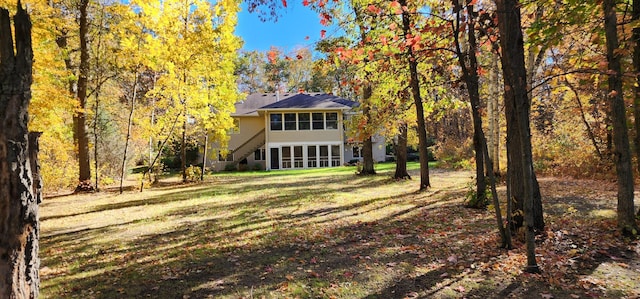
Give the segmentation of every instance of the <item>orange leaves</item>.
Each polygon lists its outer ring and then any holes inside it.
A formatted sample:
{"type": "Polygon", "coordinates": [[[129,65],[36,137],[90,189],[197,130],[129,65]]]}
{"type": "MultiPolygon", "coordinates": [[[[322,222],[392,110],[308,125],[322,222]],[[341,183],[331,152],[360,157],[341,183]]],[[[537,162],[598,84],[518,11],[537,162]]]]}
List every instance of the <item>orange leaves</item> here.
{"type": "Polygon", "coordinates": [[[387,46],[388,45],[388,41],[386,36],[382,36],[381,35],[380,40],[383,46],[387,46]]]}
{"type": "Polygon", "coordinates": [[[282,4],[284,8],[285,7],[286,9],[287,5],[287,1],[286,0],[282,0],[282,4]]]}
{"type": "Polygon", "coordinates": [[[324,39],[326,36],[326,29],[325,31],[324,29],[320,31],[320,35],[321,39],[324,39]]]}
{"type": "Polygon", "coordinates": [[[368,11],[373,14],[377,15],[381,13],[383,11],[380,8],[372,4],[371,4],[367,7],[367,11],[368,11]]]}
{"type": "Polygon", "coordinates": [[[310,4],[309,0],[303,0],[303,6],[309,6],[310,4]]]}
{"type": "Polygon", "coordinates": [[[327,26],[331,23],[332,19],[332,16],[327,13],[320,13],[320,22],[323,26],[327,26]]]}
{"type": "Polygon", "coordinates": [[[274,64],[277,62],[277,59],[279,55],[279,51],[274,47],[273,47],[268,51],[267,56],[269,63],[274,64]]]}
{"type": "Polygon", "coordinates": [[[401,14],[403,11],[402,7],[398,1],[392,1],[390,5],[390,7],[396,15],[397,14],[401,14]]]}

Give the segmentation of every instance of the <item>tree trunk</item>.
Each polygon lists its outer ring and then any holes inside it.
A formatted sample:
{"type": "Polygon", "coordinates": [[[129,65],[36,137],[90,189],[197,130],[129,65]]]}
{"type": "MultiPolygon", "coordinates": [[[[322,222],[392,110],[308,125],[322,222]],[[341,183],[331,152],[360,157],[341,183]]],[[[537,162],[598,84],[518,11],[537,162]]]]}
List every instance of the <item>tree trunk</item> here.
{"type": "Polygon", "coordinates": [[[581,120],[585,126],[586,132],[591,142],[594,147],[594,150],[596,154],[601,161],[604,159],[597,142],[596,137],[587,119],[586,114],[584,110],[580,96],[577,90],[573,84],[571,84],[569,80],[565,78],[564,82],[569,88],[573,92],[576,102],[577,106],[580,111],[581,120]]]}
{"type": "Polygon", "coordinates": [[[477,46],[475,36],[475,24],[474,20],[471,16],[475,7],[467,3],[467,10],[470,14],[467,17],[468,49],[466,53],[463,53],[459,38],[459,32],[462,7],[458,2],[454,2],[454,10],[457,14],[456,23],[454,27],[454,40],[459,64],[463,73],[463,80],[466,85],[471,106],[473,125],[473,144],[475,153],[476,167],[476,196],[468,203],[471,208],[484,208],[488,205],[486,194],[486,181],[485,177],[484,152],[486,146],[481,143],[484,137],[482,129],[482,121],[480,113],[481,107],[479,89],[478,66],[476,54],[477,46]]]}
{"type": "Polygon", "coordinates": [[[507,114],[507,123],[510,141],[517,141],[518,157],[514,157],[515,152],[508,147],[508,154],[511,161],[508,166],[514,170],[511,174],[518,174],[522,185],[522,197],[517,199],[523,203],[525,232],[527,255],[526,272],[540,272],[536,259],[535,250],[534,211],[534,183],[535,177],[533,172],[529,120],[530,104],[527,93],[526,71],[524,61],[524,44],[521,24],[520,3],[516,0],[496,0],[500,37],[500,43],[502,50],[502,59],[505,103],[507,114]]]}
{"type": "Polygon", "coordinates": [[[499,106],[499,100],[500,96],[499,89],[500,85],[499,78],[498,55],[492,53],[491,58],[491,62],[492,68],[489,82],[490,86],[490,96],[488,100],[489,128],[489,133],[488,152],[493,164],[493,169],[496,176],[500,176],[500,143],[499,106]]]}
{"type": "Polygon", "coordinates": [[[208,135],[209,137],[208,131],[205,131],[204,147],[203,152],[203,162],[202,160],[203,165],[201,171],[200,181],[204,181],[204,177],[206,169],[207,162],[208,148],[208,135]]]}
{"type": "Polygon", "coordinates": [[[404,123],[399,127],[400,133],[398,135],[397,142],[394,147],[395,147],[396,166],[395,170],[394,179],[411,179],[411,177],[408,173],[407,168],[408,129],[408,124],[404,123]]]}
{"type": "Polygon", "coordinates": [[[129,145],[129,141],[131,137],[131,132],[133,120],[133,116],[135,111],[135,105],[137,94],[137,90],[139,75],[137,69],[134,80],[133,90],[133,94],[131,98],[131,104],[128,117],[127,133],[126,133],[124,150],[123,154],[123,158],[121,168],[120,184],[119,189],[120,194],[122,194],[124,190],[123,187],[123,182],[126,175],[126,165],[128,149],[129,145]]]}
{"type": "MultiPolygon", "coordinates": [[[[417,133],[419,141],[420,178],[420,183],[419,190],[425,190],[430,187],[429,168],[428,163],[429,161],[427,143],[428,143],[427,137],[426,126],[423,103],[421,95],[419,78],[418,75],[418,63],[412,48],[409,46],[407,50],[410,78],[409,86],[410,86],[416,110],[417,124],[417,133]]],[[[409,12],[404,9],[402,13],[403,34],[406,40],[411,34],[411,24],[409,12]]],[[[407,0],[400,0],[399,2],[403,8],[407,5],[407,0]]]]}
{"type": "MultiPolygon", "coordinates": [[[[634,116],[634,121],[635,137],[634,139],[637,163],[637,173],[640,174],[640,27],[635,27],[632,32],[632,38],[635,43],[633,50],[633,67],[636,74],[636,79],[633,110],[634,116]]],[[[633,1],[632,14],[632,21],[640,20],[640,1],[633,1]]],[[[640,208],[637,215],[640,216],[640,208]]]]}
{"type": "Polygon", "coordinates": [[[619,42],[617,32],[617,18],[615,4],[616,0],[606,0],[602,1],[604,16],[604,22],[607,52],[607,58],[609,74],[608,79],[609,91],[608,95],[611,105],[611,116],[613,127],[614,159],[616,166],[618,193],[617,191],[617,209],[618,227],[626,234],[635,236],[638,232],[638,227],[635,221],[634,194],[634,183],[631,162],[631,152],[629,146],[629,141],[625,108],[622,89],[622,74],[619,54],[615,54],[619,47],[619,42]]]}
{"type": "Polygon", "coordinates": [[[87,133],[86,118],[87,89],[89,72],[89,57],[88,32],[89,28],[88,19],[88,12],[87,12],[89,0],[81,0],[79,4],[80,13],[79,22],[80,58],[79,73],[77,87],[77,96],[79,103],[79,108],[74,117],[74,137],[77,146],[79,167],[79,184],[75,191],[92,191],[93,189],[90,182],[91,178],[89,147],[89,138],[87,133]]]}
{"type": "Polygon", "coordinates": [[[185,114],[185,118],[183,122],[182,132],[181,145],[181,166],[182,178],[182,182],[185,183],[187,182],[186,163],[186,139],[187,121],[186,112],[185,114]]]}
{"type": "Polygon", "coordinates": [[[38,205],[41,198],[40,190],[41,182],[37,157],[38,146],[37,141],[39,133],[28,134],[28,106],[31,98],[32,70],[33,57],[31,39],[31,24],[28,14],[19,6],[14,18],[15,34],[15,53],[10,19],[8,10],[0,8],[0,220],[0,298],[37,298],[39,293],[39,226],[38,205]]]}
{"type": "MultiPolygon", "coordinates": [[[[166,135],[165,139],[160,143],[158,152],[157,153],[155,157],[150,163],[148,168],[146,170],[142,175],[142,178],[143,178],[144,178],[146,174],[149,173],[149,177],[151,177],[151,174],[156,163],[159,159],[163,151],[163,149],[167,142],[171,137],[171,135],[173,135],[174,130],[179,119],[182,114],[181,113],[176,116],[176,117],[173,122],[171,127],[166,135]]],[[[141,180],[140,191],[141,193],[144,189],[144,179],[143,179],[141,180]]],[[[156,179],[157,181],[157,176],[156,179]]]]}
{"type": "MultiPolygon", "coordinates": [[[[367,134],[363,140],[362,154],[363,160],[362,169],[358,174],[365,175],[374,175],[376,174],[374,166],[373,153],[373,146],[372,137],[369,133],[365,133],[367,134]]],[[[372,88],[370,82],[366,82],[364,87],[362,104],[363,106],[363,115],[370,121],[370,110],[369,105],[372,94],[372,88]]]]}

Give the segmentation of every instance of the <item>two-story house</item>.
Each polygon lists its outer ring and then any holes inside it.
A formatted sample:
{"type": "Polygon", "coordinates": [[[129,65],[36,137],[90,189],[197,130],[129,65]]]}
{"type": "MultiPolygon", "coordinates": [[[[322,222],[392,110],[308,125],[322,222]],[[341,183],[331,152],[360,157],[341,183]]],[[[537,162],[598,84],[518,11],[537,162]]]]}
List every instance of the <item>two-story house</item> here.
{"type": "MultiPolygon", "coordinates": [[[[293,93],[287,94],[260,93],[249,95],[246,99],[236,104],[236,110],[233,115],[235,127],[230,133],[230,140],[228,145],[229,155],[212,160],[209,166],[213,166],[217,170],[222,170],[230,164],[251,169],[259,168],[268,170],[302,168],[336,167],[361,158],[361,153],[358,144],[349,143],[350,138],[346,136],[344,122],[353,109],[359,103],[332,95],[319,93],[293,93]]],[[[385,161],[385,147],[383,138],[374,138],[374,161],[385,161]]]]}

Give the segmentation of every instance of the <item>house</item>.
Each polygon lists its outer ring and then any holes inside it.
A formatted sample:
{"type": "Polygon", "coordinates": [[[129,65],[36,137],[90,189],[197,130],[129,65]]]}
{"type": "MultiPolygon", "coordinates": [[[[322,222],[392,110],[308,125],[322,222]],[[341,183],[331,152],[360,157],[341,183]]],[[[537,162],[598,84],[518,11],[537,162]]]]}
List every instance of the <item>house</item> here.
{"type": "MultiPolygon", "coordinates": [[[[320,93],[290,93],[286,94],[259,93],[249,95],[246,99],[236,104],[236,111],[232,115],[236,127],[231,130],[227,156],[212,160],[208,166],[213,166],[217,170],[223,170],[231,165],[253,169],[279,170],[277,169],[336,167],[357,159],[361,159],[360,149],[357,144],[350,144],[345,133],[344,123],[358,103],[332,95],[320,93]]],[[[374,142],[374,161],[384,161],[385,157],[384,138],[378,137],[374,142]]]]}

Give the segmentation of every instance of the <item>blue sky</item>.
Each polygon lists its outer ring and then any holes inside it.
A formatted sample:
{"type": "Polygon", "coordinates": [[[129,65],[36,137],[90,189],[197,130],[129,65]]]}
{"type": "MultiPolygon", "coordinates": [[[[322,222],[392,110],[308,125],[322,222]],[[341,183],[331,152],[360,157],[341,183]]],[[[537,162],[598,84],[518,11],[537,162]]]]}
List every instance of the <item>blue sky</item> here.
{"type": "Polygon", "coordinates": [[[307,47],[313,51],[315,42],[320,41],[320,31],[329,29],[321,25],[317,13],[302,5],[301,1],[288,1],[288,7],[280,10],[280,16],[277,22],[269,21],[262,23],[256,14],[250,14],[246,9],[246,5],[243,1],[242,10],[238,17],[238,25],[236,29],[236,34],[240,36],[244,41],[244,45],[243,49],[248,51],[252,50],[267,51],[273,46],[280,48],[286,53],[290,53],[295,49],[301,47],[307,47]]]}

